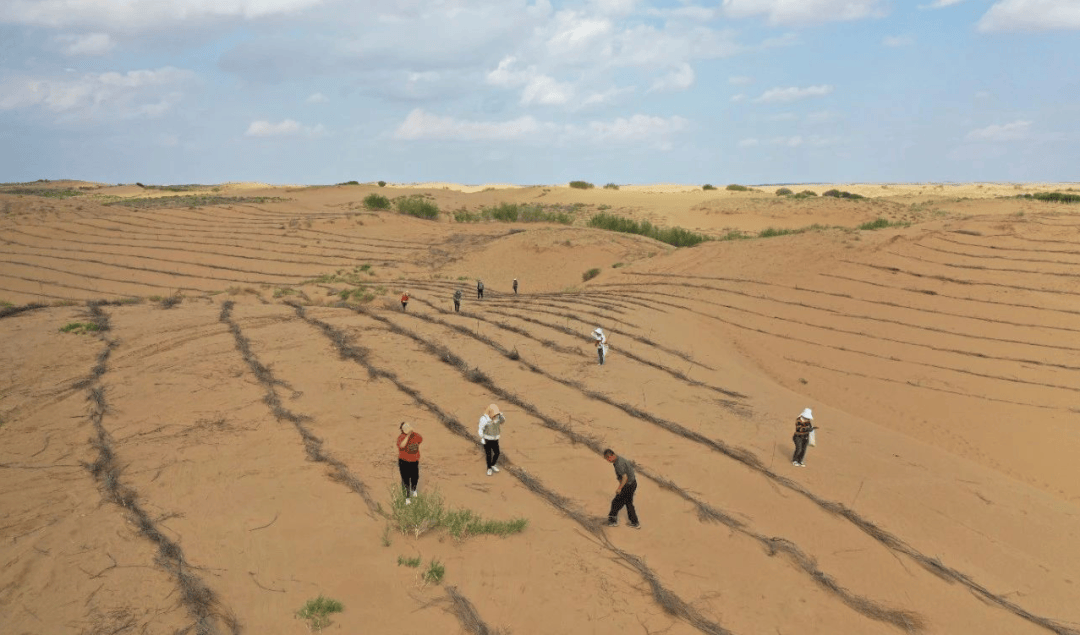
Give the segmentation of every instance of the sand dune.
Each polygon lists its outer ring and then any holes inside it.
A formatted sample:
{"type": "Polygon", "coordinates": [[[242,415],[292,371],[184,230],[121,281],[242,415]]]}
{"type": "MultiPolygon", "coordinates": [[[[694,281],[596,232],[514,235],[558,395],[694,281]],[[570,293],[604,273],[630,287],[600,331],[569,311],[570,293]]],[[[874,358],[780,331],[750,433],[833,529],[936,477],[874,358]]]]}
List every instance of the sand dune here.
{"type": "Polygon", "coordinates": [[[320,593],[344,602],[330,632],[406,632],[625,633],[1080,633],[1077,456],[1080,382],[1080,220],[1076,207],[1015,198],[1016,193],[1068,189],[1069,184],[853,184],[797,186],[819,192],[836,187],[871,199],[776,198],[773,186],[746,193],[671,185],[590,189],[430,183],[317,187],[225,184],[187,193],[71,181],[0,187],[0,393],[1,625],[4,633],[305,632],[295,611],[320,593]],[[526,518],[523,534],[456,539],[441,531],[403,536],[386,516],[398,474],[392,443],[403,419],[424,435],[420,490],[493,519],[526,518]],[[573,225],[434,222],[362,208],[371,193],[426,196],[445,212],[518,202],[573,214],[573,225]],[[796,235],[710,242],[683,250],[643,237],[588,228],[585,221],[598,210],[721,236],[820,225],[796,235]],[[602,448],[611,446],[638,466],[640,530],[602,525],[616,483],[602,448]],[[503,472],[488,477],[475,435],[477,418],[492,400],[505,412],[503,472]],[[809,405],[821,430],[803,468],[791,465],[793,418],[809,405]],[[445,564],[442,583],[427,583],[398,557],[445,564]],[[598,325],[609,333],[610,362],[599,367],[588,334],[598,325]],[[855,227],[880,217],[894,224],[872,232],[855,227]],[[451,308],[456,289],[465,292],[461,314],[451,308]],[[403,313],[397,298],[406,289],[413,297],[403,313]],[[485,280],[485,299],[476,300],[475,280],[485,280]]]}

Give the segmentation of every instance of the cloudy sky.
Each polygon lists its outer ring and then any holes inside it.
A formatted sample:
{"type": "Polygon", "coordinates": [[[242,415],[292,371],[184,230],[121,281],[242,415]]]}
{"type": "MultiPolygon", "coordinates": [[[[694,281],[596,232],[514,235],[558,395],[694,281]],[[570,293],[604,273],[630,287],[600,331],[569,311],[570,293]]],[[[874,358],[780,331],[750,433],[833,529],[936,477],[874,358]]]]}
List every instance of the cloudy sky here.
{"type": "Polygon", "coordinates": [[[48,0],[0,0],[0,181],[71,178],[109,182],[190,183],[253,180],[280,183],[331,183],[350,180],[558,183],[577,178],[600,183],[764,183],[830,181],[1080,181],[1080,0],[726,0],[48,0]]]}

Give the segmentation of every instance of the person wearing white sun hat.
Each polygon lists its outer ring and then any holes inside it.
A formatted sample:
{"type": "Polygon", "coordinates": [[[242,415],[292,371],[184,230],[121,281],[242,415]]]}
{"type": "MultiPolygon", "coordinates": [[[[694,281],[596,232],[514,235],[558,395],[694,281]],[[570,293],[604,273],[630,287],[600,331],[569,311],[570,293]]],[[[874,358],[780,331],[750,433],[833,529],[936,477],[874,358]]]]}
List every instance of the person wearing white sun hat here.
{"type": "Polygon", "coordinates": [[[491,403],[479,420],[478,432],[481,442],[484,447],[487,470],[487,475],[491,476],[493,472],[500,472],[496,464],[500,455],[499,441],[501,434],[501,425],[506,421],[497,404],[491,403]]]}
{"type": "Polygon", "coordinates": [[[805,408],[804,410],[796,420],[796,429],[793,438],[795,448],[792,464],[799,467],[805,467],[803,460],[805,456],[812,432],[816,429],[813,423],[813,416],[811,408],[805,408]]]}
{"type": "Polygon", "coordinates": [[[592,334],[596,343],[597,347],[599,362],[600,365],[604,365],[607,351],[606,337],[600,327],[597,327],[592,334]]]}

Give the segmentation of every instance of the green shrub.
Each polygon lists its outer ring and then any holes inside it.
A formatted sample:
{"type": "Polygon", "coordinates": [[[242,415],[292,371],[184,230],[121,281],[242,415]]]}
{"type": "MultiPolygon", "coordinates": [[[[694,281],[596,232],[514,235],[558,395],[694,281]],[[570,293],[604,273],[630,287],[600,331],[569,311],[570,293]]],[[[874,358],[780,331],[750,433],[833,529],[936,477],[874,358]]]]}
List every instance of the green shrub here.
{"type": "Polygon", "coordinates": [[[598,276],[601,272],[600,268],[593,268],[588,270],[582,274],[582,280],[587,281],[592,279],[598,276]]]}
{"type": "Polygon", "coordinates": [[[620,268],[624,266],[625,266],[625,264],[621,262],[617,262],[612,265],[612,268],[620,268]]]}
{"type": "Polygon", "coordinates": [[[1039,193],[1018,195],[1021,198],[1025,198],[1038,200],[1046,202],[1075,203],[1080,203],[1080,195],[1074,194],[1069,194],[1061,192],[1041,192],[1039,193]]]}
{"type": "Polygon", "coordinates": [[[390,205],[390,200],[386,197],[375,193],[371,193],[363,199],[363,205],[369,209],[389,209],[390,205]]]}
{"type": "Polygon", "coordinates": [[[377,183],[379,187],[385,187],[387,183],[384,181],[381,180],[377,182],[377,183]]]}
{"type": "Polygon", "coordinates": [[[330,614],[343,611],[343,606],[341,602],[319,595],[316,599],[310,600],[306,603],[304,607],[297,612],[297,617],[308,621],[312,631],[320,631],[331,624],[330,614]]]}
{"type": "Polygon", "coordinates": [[[876,230],[891,227],[906,227],[910,226],[910,223],[902,222],[892,222],[885,218],[880,217],[875,220],[860,224],[857,229],[864,230],[876,230]]]}
{"type": "Polygon", "coordinates": [[[400,566],[406,566],[412,568],[416,568],[420,566],[421,562],[421,557],[407,558],[403,556],[399,556],[396,563],[400,566]]]}
{"type": "Polygon", "coordinates": [[[841,191],[837,189],[832,189],[822,193],[822,196],[832,197],[836,198],[859,199],[864,199],[865,197],[861,195],[852,193],[845,191],[841,191]]]}
{"type": "Polygon", "coordinates": [[[569,225],[575,221],[573,215],[560,211],[550,211],[541,205],[533,205],[503,202],[494,207],[484,208],[475,214],[463,210],[459,213],[455,212],[455,219],[464,222],[477,222],[481,220],[504,222],[545,222],[569,225]]]}
{"type": "Polygon", "coordinates": [[[527,519],[517,518],[506,521],[498,521],[486,520],[470,510],[447,509],[438,491],[423,493],[411,499],[409,504],[404,503],[406,499],[401,486],[393,486],[391,492],[391,519],[402,533],[419,537],[425,533],[439,529],[446,529],[454,538],[463,539],[469,536],[485,534],[503,536],[522,532],[527,525],[527,519]]]}
{"type": "Polygon", "coordinates": [[[423,579],[427,582],[435,584],[439,584],[443,579],[445,572],[445,566],[435,559],[433,559],[429,564],[428,568],[423,575],[423,579]]]}
{"type": "Polygon", "coordinates": [[[811,190],[804,190],[794,195],[794,198],[801,199],[818,196],[817,193],[811,190]]]}
{"type": "Polygon", "coordinates": [[[431,220],[437,219],[439,215],[439,209],[437,205],[418,195],[396,198],[395,201],[398,213],[431,220]]]}
{"type": "Polygon", "coordinates": [[[718,189],[714,186],[710,184],[706,184],[702,186],[702,189],[706,191],[718,189]]]}
{"type": "Polygon", "coordinates": [[[465,222],[474,223],[479,222],[483,219],[481,215],[482,214],[470,212],[464,209],[453,212],[453,217],[456,222],[465,222]]]}
{"type": "Polygon", "coordinates": [[[733,191],[747,191],[751,188],[736,184],[729,184],[726,188],[726,190],[733,191]]]}
{"type": "Polygon", "coordinates": [[[646,221],[639,222],[612,214],[601,212],[591,217],[588,222],[589,226],[613,231],[643,235],[677,247],[693,246],[709,240],[709,237],[679,227],[659,228],[646,221]]]}
{"type": "Polygon", "coordinates": [[[354,180],[353,180],[337,184],[340,186],[356,185],[360,185],[358,181],[354,180]]]}
{"type": "Polygon", "coordinates": [[[58,329],[62,332],[67,333],[84,334],[90,332],[95,332],[100,330],[100,326],[95,323],[90,323],[72,322],[58,329]]]}
{"type": "Polygon", "coordinates": [[[612,183],[608,183],[603,186],[605,190],[606,189],[618,190],[619,188],[618,184],[612,183]]]}
{"type": "Polygon", "coordinates": [[[785,187],[783,187],[776,190],[775,194],[778,196],[790,196],[795,193],[790,189],[785,187]]]}
{"type": "Polygon", "coordinates": [[[569,187],[579,189],[590,189],[595,188],[593,184],[588,182],[578,180],[580,181],[572,181],[569,183],[569,187]]]}

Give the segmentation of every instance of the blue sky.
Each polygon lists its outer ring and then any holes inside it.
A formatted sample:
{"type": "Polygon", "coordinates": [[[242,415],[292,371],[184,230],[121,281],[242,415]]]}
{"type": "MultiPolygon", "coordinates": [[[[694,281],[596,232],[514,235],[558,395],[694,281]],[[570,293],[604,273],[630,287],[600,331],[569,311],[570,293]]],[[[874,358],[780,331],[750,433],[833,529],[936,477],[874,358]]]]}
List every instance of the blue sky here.
{"type": "Polygon", "coordinates": [[[349,180],[557,183],[580,178],[597,183],[712,183],[968,181],[1079,181],[1080,173],[1080,0],[738,0],[699,3],[677,0],[443,0],[2,0],[0,18],[0,182],[67,177],[107,182],[186,183],[250,180],[278,183],[331,183],[349,180]]]}

